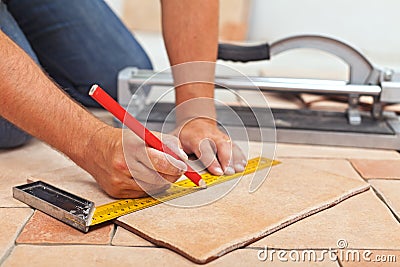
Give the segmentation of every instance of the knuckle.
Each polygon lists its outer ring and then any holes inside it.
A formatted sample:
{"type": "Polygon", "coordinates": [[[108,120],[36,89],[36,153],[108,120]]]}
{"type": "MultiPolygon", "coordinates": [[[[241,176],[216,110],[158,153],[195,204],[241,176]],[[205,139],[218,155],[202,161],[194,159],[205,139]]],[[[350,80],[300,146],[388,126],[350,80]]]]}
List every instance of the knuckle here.
{"type": "Polygon", "coordinates": [[[109,181],[110,185],[113,190],[117,190],[120,191],[124,184],[124,183],[120,178],[113,176],[112,176],[109,181]]]}
{"type": "Polygon", "coordinates": [[[119,157],[115,157],[117,158],[114,158],[112,162],[112,166],[113,166],[115,170],[120,171],[122,171],[128,169],[127,162],[126,164],[125,158],[119,157]]]}

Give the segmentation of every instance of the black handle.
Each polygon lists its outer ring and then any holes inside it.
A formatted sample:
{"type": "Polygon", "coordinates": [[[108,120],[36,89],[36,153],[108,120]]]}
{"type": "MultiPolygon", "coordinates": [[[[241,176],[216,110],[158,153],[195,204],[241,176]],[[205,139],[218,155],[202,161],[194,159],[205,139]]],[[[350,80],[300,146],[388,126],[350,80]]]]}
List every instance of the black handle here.
{"type": "Polygon", "coordinates": [[[269,44],[263,44],[251,46],[238,45],[228,44],[219,44],[218,51],[218,59],[227,60],[227,61],[244,62],[254,61],[269,60],[270,58],[270,53],[269,44]]]}

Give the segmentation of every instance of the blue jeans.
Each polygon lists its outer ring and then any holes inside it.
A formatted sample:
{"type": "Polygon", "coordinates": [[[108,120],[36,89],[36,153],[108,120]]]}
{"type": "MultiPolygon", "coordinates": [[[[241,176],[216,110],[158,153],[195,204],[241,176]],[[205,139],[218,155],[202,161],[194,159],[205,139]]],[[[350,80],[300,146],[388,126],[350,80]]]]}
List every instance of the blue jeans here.
{"type": "MultiPolygon", "coordinates": [[[[97,103],[87,95],[92,84],[96,83],[102,86],[113,98],[117,99],[117,76],[119,71],[128,66],[133,66],[143,69],[151,69],[152,65],[144,50],[129,31],[122,23],[103,0],[9,0],[6,5],[0,1],[0,28],[6,34],[37,62],[41,65],[44,70],[72,97],[84,105],[91,107],[100,107],[97,103]]],[[[29,139],[28,135],[0,117],[0,148],[13,147],[23,144],[29,139]]]]}

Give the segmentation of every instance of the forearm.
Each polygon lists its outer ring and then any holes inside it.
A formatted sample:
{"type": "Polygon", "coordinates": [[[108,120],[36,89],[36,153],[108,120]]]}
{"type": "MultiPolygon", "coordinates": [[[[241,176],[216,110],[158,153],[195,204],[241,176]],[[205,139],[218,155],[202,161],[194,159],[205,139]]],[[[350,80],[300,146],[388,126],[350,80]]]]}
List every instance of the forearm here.
{"type": "MultiPolygon", "coordinates": [[[[218,41],[218,26],[219,0],[162,0],[162,9],[163,35],[171,66],[188,62],[199,61],[215,62],[217,57],[218,41]]],[[[193,65],[187,69],[184,67],[174,67],[175,71],[185,73],[183,80],[188,79],[188,72],[193,79],[206,81],[206,83],[196,83],[188,84],[176,87],[176,105],[178,105],[192,99],[198,99],[203,98],[202,109],[198,112],[203,112],[207,109],[206,116],[215,116],[214,106],[212,100],[207,101],[206,98],[211,99],[214,97],[214,76],[215,68],[214,64],[201,64],[193,65]]],[[[179,73],[174,73],[176,83],[180,84],[179,73]]],[[[180,117],[179,110],[177,116],[180,117]]]]}
{"type": "Polygon", "coordinates": [[[27,55],[2,32],[0,32],[0,115],[32,135],[46,142],[64,153],[72,159],[76,161],[82,160],[85,147],[90,142],[90,138],[100,129],[105,125],[95,118],[67,96],[62,90],[58,88],[34,62],[31,58],[27,55]]]}

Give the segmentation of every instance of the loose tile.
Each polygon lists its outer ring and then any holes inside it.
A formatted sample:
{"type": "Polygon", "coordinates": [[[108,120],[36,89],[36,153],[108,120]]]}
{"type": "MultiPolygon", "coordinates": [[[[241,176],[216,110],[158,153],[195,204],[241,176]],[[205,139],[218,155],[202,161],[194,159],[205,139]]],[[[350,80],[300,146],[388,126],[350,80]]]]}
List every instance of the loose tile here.
{"type": "MultiPolygon", "coordinates": [[[[288,109],[299,109],[304,107],[304,106],[301,100],[297,97],[295,95],[269,92],[264,92],[263,94],[265,98],[268,102],[268,104],[270,108],[288,109]]],[[[240,92],[241,97],[242,96],[247,94],[249,95],[253,92],[249,91],[240,92]]],[[[260,105],[262,107],[266,105],[262,101],[260,105]]],[[[254,99],[256,103],[261,101],[260,100],[259,98],[257,101],[254,99]]],[[[252,107],[254,106],[253,102],[254,101],[250,102],[252,107]]]]}
{"type": "Polygon", "coordinates": [[[92,201],[95,202],[96,206],[102,205],[116,200],[107,195],[99,186],[91,175],[76,165],[71,166],[35,175],[29,178],[34,181],[40,180],[48,183],[64,190],[92,201]]]}
{"type": "Polygon", "coordinates": [[[74,163],[63,155],[42,142],[34,139],[26,145],[15,149],[5,150],[0,150],[0,167],[1,171],[0,176],[0,207],[26,207],[26,205],[12,197],[12,187],[26,183],[27,177],[33,174],[73,165],[74,163]]]}
{"type": "Polygon", "coordinates": [[[369,180],[369,182],[377,191],[381,196],[392,211],[396,214],[399,219],[400,217],[400,181],[398,180],[369,180]]]}
{"type": "Polygon", "coordinates": [[[327,259],[322,262],[282,262],[275,258],[273,261],[260,261],[258,258],[258,250],[248,249],[242,249],[234,251],[206,265],[198,265],[191,262],[177,254],[167,249],[159,248],[124,247],[106,246],[83,246],[79,245],[73,246],[35,246],[19,245],[13,251],[9,257],[4,263],[4,267],[13,266],[11,267],[26,266],[37,267],[48,266],[64,266],[67,264],[70,266],[88,266],[105,267],[118,265],[120,267],[141,266],[145,267],[160,266],[204,266],[208,267],[225,266],[233,267],[252,266],[273,266],[284,267],[289,266],[304,267],[308,266],[315,267],[336,267],[337,263],[327,259]]]}
{"type": "Polygon", "coordinates": [[[400,170],[398,166],[400,165],[400,160],[378,160],[358,159],[354,159],[350,161],[354,167],[360,174],[363,178],[370,179],[378,178],[389,179],[400,179],[400,170]]]}
{"type": "Polygon", "coordinates": [[[395,267],[399,266],[400,254],[400,250],[361,250],[357,251],[343,255],[342,259],[339,258],[342,267],[347,267],[395,267]]]}
{"type": "Polygon", "coordinates": [[[0,208],[0,259],[2,259],[12,247],[14,245],[14,241],[23,226],[32,214],[32,209],[28,208],[0,208]]]}
{"type": "Polygon", "coordinates": [[[110,224],[99,227],[95,229],[91,229],[88,233],[83,233],[62,222],[59,221],[39,211],[35,211],[35,212],[20,234],[16,241],[17,244],[109,244],[111,241],[111,235],[113,231],[114,225],[110,224]]]}
{"type": "Polygon", "coordinates": [[[370,190],[340,203],[333,207],[315,214],[270,235],[250,245],[250,247],[265,247],[291,249],[321,249],[338,248],[337,243],[344,239],[349,248],[376,249],[400,249],[400,225],[385,204],[370,190]]]}
{"type": "Polygon", "coordinates": [[[343,112],[344,113],[348,107],[348,104],[346,103],[336,101],[327,99],[321,99],[321,100],[310,103],[309,102],[308,109],[314,110],[325,111],[339,112],[343,112]]]}
{"type": "Polygon", "coordinates": [[[139,247],[155,246],[154,244],[131,232],[121,227],[117,227],[116,233],[115,234],[112,240],[112,245],[117,246],[139,247]]]}
{"type": "MultiPolygon", "coordinates": [[[[340,176],[292,163],[283,163],[272,168],[267,179],[258,190],[250,194],[248,192],[249,185],[252,175],[245,176],[230,193],[215,202],[196,208],[182,208],[163,204],[118,218],[117,223],[127,229],[134,232],[159,245],[168,247],[198,263],[205,263],[239,247],[243,246],[301,219],[333,205],[355,194],[368,190],[369,185],[361,181],[340,176]]],[[[190,195],[191,200],[202,199],[206,194],[213,194],[216,186],[190,195]]]]}
{"type": "Polygon", "coordinates": [[[276,157],[279,158],[328,158],[351,159],[400,159],[400,154],[393,150],[380,150],[376,149],[356,148],[345,147],[329,146],[305,145],[296,144],[292,144],[278,143],[276,147],[276,157]]]}

